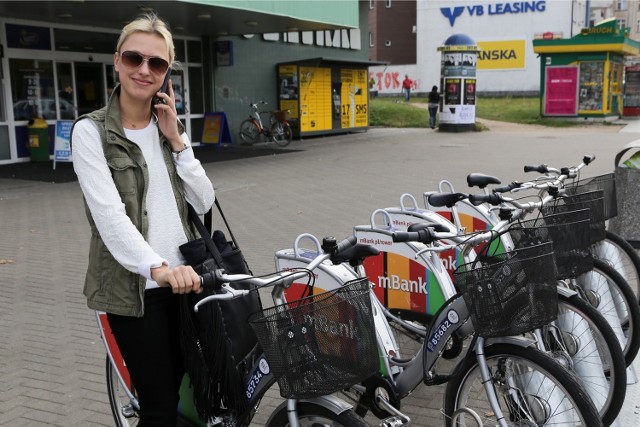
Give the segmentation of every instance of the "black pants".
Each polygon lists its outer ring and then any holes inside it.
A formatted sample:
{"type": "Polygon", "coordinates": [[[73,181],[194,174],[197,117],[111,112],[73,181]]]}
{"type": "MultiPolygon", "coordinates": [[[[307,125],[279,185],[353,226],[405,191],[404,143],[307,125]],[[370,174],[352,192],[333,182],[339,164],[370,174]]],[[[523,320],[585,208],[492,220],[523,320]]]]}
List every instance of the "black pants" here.
{"type": "Polygon", "coordinates": [[[140,402],[140,427],[153,426],[168,426],[175,427],[177,422],[177,407],[179,399],[179,390],[184,371],[184,367],[179,344],[179,324],[180,320],[178,296],[172,293],[170,288],[159,288],[145,291],[145,314],[141,318],[108,314],[108,319],[118,345],[130,374],[140,402]]]}

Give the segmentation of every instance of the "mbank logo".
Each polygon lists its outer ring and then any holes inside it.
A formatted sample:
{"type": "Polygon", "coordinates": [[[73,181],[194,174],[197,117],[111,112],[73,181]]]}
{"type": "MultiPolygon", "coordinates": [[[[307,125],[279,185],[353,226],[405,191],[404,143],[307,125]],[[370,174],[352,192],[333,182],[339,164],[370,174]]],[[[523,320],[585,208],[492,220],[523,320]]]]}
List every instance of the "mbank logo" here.
{"type": "Polygon", "coordinates": [[[453,28],[456,18],[461,15],[464,10],[464,6],[458,6],[460,7],[450,8],[440,8],[441,13],[447,18],[448,18],[451,26],[453,28]]]}

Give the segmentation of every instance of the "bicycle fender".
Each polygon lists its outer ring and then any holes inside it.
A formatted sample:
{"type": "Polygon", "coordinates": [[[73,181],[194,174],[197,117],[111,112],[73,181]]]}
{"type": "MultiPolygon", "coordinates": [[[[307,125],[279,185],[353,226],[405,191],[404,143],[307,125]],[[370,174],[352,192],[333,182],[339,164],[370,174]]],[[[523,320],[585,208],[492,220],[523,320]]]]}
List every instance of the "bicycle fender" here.
{"type": "Polygon", "coordinates": [[[515,345],[524,348],[530,347],[535,345],[535,341],[524,337],[514,336],[509,336],[505,337],[485,338],[485,347],[488,347],[492,345],[499,344],[506,344],[515,345]]]}
{"type": "MultiPolygon", "coordinates": [[[[353,408],[352,405],[337,397],[332,395],[328,395],[326,396],[322,396],[310,399],[298,399],[297,403],[313,403],[323,407],[336,415],[338,415],[353,408]]],[[[287,406],[287,400],[285,400],[274,410],[272,412],[266,425],[270,425],[272,421],[272,417],[279,412],[279,411],[287,406]]]]}

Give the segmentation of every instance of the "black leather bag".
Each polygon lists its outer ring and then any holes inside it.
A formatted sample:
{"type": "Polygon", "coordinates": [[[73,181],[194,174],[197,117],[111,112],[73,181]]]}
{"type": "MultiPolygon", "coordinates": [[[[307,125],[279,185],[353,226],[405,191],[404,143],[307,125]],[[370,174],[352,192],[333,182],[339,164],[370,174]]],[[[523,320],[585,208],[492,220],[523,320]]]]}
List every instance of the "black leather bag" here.
{"type": "MultiPolygon", "coordinates": [[[[193,312],[194,305],[201,299],[216,292],[212,289],[206,289],[200,294],[189,293],[181,296],[181,343],[187,371],[190,377],[193,388],[195,405],[199,415],[204,419],[233,412],[237,417],[247,411],[243,380],[246,367],[252,365],[248,362],[259,349],[257,338],[247,319],[251,313],[263,309],[256,289],[244,297],[226,301],[211,302],[201,306],[198,313],[193,312]]],[[[201,237],[182,245],[180,249],[186,261],[199,274],[221,269],[234,274],[251,274],[246,261],[234,238],[229,242],[222,230],[215,230],[211,236],[212,222],[211,210],[205,216],[206,227],[190,205],[190,220],[198,230],[201,237]]],[[[252,289],[249,284],[234,284],[235,288],[252,289]]],[[[217,200],[216,204],[231,235],[230,229],[217,200]]]]}

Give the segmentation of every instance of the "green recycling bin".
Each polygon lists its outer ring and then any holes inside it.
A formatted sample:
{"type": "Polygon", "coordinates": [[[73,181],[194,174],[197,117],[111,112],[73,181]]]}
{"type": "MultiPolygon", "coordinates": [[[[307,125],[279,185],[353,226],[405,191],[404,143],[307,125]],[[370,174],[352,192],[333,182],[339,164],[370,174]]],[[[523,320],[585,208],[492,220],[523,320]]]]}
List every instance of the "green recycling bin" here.
{"type": "Polygon", "coordinates": [[[33,118],[28,125],[28,145],[30,152],[31,161],[35,162],[42,161],[49,161],[50,153],[50,145],[48,129],[48,124],[43,118],[33,118]]]}

